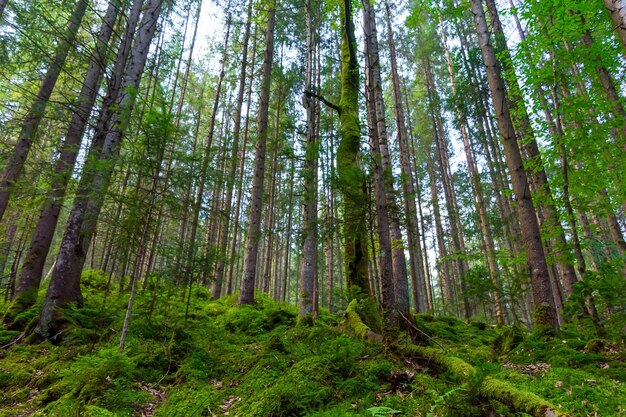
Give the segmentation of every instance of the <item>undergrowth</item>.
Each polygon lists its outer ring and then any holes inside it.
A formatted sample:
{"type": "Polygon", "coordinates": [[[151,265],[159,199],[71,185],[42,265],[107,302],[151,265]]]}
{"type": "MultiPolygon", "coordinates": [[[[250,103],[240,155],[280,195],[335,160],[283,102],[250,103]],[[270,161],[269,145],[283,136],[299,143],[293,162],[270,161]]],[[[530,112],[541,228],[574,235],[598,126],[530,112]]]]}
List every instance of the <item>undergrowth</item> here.
{"type": "MultiPolygon", "coordinates": [[[[84,307],[69,306],[63,314],[68,325],[56,344],[44,343],[33,345],[18,343],[0,351],[0,416],[28,415],[41,416],[121,416],[148,415],[173,417],[214,416],[276,417],[283,416],[438,416],[475,416],[484,415],[517,416],[501,404],[483,399],[476,388],[484,377],[496,377],[542,397],[575,415],[626,416],[626,370],[623,341],[619,337],[619,319],[606,340],[593,337],[593,326],[578,321],[565,326],[559,338],[548,339],[529,335],[519,328],[496,328],[484,322],[466,323],[451,317],[416,315],[415,324],[427,336],[431,346],[471,363],[478,371],[472,380],[461,384],[451,374],[439,373],[423,358],[401,357],[391,347],[361,340],[352,335],[342,315],[332,315],[324,310],[314,324],[297,321],[297,309],[259,294],[255,306],[238,307],[236,295],[210,302],[210,293],[202,287],[193,288],[187,319],[182,295],[172,288],[149,288],[138,294],[125,351],[120,353],[117,347],[128,295],[111,288],[108,297],[104,297],[107,277],[91,270],[84,275],[84,307]]],[[[5,345],[20,333],[1,329],[0,344],[5,345]]],[[[24,319],[33,320],[40,306],[36,305],[24,313],[24,319]]],[[[398,342],[410,342],[405,334],[398,342]]]]}

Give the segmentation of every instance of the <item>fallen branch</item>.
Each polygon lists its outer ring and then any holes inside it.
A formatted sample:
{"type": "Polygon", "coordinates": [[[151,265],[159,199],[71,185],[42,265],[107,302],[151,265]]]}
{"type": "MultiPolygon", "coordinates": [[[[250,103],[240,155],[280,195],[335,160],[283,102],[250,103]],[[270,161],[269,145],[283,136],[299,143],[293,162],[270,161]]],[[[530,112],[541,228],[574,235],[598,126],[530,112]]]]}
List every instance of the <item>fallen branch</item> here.
{"type": "MultiPolygon", "coordinates": [[[[542,398],[533,393],[519,389],[507,382],[491,377],[485,377],[480,382],[478,386],[478,391],[480,395],[486,398],[496,400],[506,405],[515,411],[519,411],[527,413],[535,417],[571,417],[567,412],[558,412],[557,408],[542,398]]],[[[448,371],[454,375],[460,382],[467,382],[473,380],[477,372],[475,368],[470,364],[456,357],[444,354],[438,350],[433,348],[410,345],[403,348],[406,354],[412,354],[417,355],[429,360],[442,370],[448,371]]]]}
{"type": "Polygon", "coordinates": [[[431,336],[426,333],[420,329],[400,311],[398,311],[402,318],[417,331],[439,346],[442,350],[446,351],[445,347],[431,336]]]}
{"type": "Polygon", "coordinates": [[[25,336],[25,332],[20,333],[17,337],[6,344],[0,347],[0,349],[5,349],[19,342],[25,336]]]}

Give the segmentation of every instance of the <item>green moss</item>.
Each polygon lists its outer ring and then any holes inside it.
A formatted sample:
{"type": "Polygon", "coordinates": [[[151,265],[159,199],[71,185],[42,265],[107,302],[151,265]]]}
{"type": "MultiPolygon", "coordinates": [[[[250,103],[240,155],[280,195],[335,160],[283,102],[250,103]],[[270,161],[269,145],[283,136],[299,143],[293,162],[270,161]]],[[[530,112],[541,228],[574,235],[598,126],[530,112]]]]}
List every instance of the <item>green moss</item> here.
{"type": "Polygon", "coordinates": [[[521,329],[517,327],[502,327],[496,337],[493,341],[491,346],[492,356],[494,359],[506,355],[510,352],[522,342],[524,335],[521,329]]]}
{"type": "Polygon", "coordinates": [[[38,311],[38,308],[31,308],[37,303],[38,290],[37,288],[33,288],[17,294],[9,306],[3,317],[3,322],[6,328],[14,330],[24,330],[30,322],[36,315],[38,311]]]}

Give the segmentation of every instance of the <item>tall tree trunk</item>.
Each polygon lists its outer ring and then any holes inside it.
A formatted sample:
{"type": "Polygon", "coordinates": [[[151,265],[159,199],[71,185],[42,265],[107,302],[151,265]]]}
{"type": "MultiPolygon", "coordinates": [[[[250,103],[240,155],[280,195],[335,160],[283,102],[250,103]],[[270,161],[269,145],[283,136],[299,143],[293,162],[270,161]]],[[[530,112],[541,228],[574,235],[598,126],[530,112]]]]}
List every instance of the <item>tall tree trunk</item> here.
{"type": "Polygon", "coordinates": [[[37,95],[31,104],[27,113],[24,117],[24,121],[17,142],[2,174],[0,181],[0,221],[1,221],[8,205],[11,192],[15,182],[21,174],[29,152],[36,138],[39,125],[44,116],[45,111],[52,93],[69,53],[73,49],[76,37],[88,5],[88,0],[77,0],[74,9],[65,30],[58,40],[58,44],[55,53],[50,62],[45,75],[41,82],[37,95]]]}
{"type": "Polygon", "coordinates": [[[191,226],[188,237],[190,248],[187,257],[187,263],[185,269],[185,282],[190,283],[192,279],[192,264],[197,252],[197,234],[200,218],[200,212],[203,204],[209,165],[212,158],[212,150],[215,133],[216,120],[220,101],[223,82],[225,75],[225,67],[227,59],[227,53],[230,36],[231,20],[230,15],[228,17],[225,35],[219,76],[215,90],[215,94],[209,126],[209,131],[205,140],[202,159],[197,187],[194,200],[191,226]]]}
{"type": "Polygon", "coordinates": [[[460,222],[458,205],[449,159],[448,144],[445,135],[442,119],[440,112],[440,102],[429,57],[425,57],[423,61],[430,107],[430,110],[435,138],[436,155],[441,169],[441,175],[450,228],[455,268],[457,272],[457,277],[458,282],[454,284],[455,289],[460,284],[464,315],[467,320],[471,315],[471,310],[466,293],[465,284],[465,276],[469,267],[464,259],[465,245],[460,222]]]}
{"type": "Polygon", "coordinates": [[[414,309],[418,312],[424,312],[428,310],[428,299],[423,266],[422,251],[415,199],[414,181],[409,159],[409,153],[407,133],[402,96],[400,77],[398,71],[395,45],[392,28],[389,2],[385,0],[387,32],[387,41],[389,50],[394,98],[394,107],[396,115],[396,122],[398,146],[400,154],[401,177],[402,189],[404,195],[405,223],[408,239],[412,284],[414,309]]]}
{"type": "Polygon", "coordinates": [[[160,14],[163,0],[149,0],[146,4],[133,47],[130,54],[130,61],[124,72],[120,93],[112,119],[112,129],[106,133],[98,160],[91,160],[86,163],[83,173],[89,169],[95,170],[92,164],[97,164],[98,168],[89,177],[90,182],[83,185],[87,193],[77,196],[62,242],[44,304],[35,331],[41,338],[47,339],[56,334],[58,313],[56,309],[71,301],[81,302],[80,285],[80,276],[96,225],[116,160],[119,155],[122,140],[134,106],[136,96],[135,92],[139,87],[148,54],[160,14]]]}
{"type": "MultiPolygon", "coordinates": [[[[544,220],[542,224],[553,237],[550,241],[555,256],[555,260],[562,284],[567,296],[571,295],[573,286],[577,280],[570,253],[570,247],[568,243],[556,209],[556,205],[553,196],[543,164],[538,145],[534,136],[525,104],[521,95],[519,84],[513,69],[507,67],[511,61],[507,58],[504,65],[505,70],[513,78],[509,84],[511,88],[511,103],[520,115],[520,133],[522,137],[522,148],[527,155],[528,162],[531,166],[529,170],[530,176],[535,187],[535,191],[545,203],[541,207],[544,220]]],[[[509,55],[505,37],[494,0],[486,0],[495,36],[496,46],[503,52],[509,55]]]]}
{"type": "Polygon", "coordinates": [[[506,97],[506,88],[497,63],[495,51],[490,38],[481,0],[471,0],[471,7],[481,50],[486,69],[493,102],[504,147],[506,160],[513,186],[513,190],[518,203],[519,214],[523,240],[525,245],[527,262],[531,274],[530,278],[535,306],[535,323],[539,326],[548,326],[558,333],[559,327],[555,305],[549,278],[548,267],[546,260],[535,209],[533,204],[529,186],[522,160],[521,153],[511,117],[508,101],[506,97]]]}
{"type": "MultiPolygon", "coordinates": [[[[232,205],[233,192],[238,164],[239,146],[239,141],[241,130],[241,119],[244,96],[246,88],[246,77],[248,49],[252,16],[252,1],[250,0],[248,4],[247,16],[242,43],[242,48],[241,56],[243,57],[240,69],[237,100],[234,116],[233,136],[231,149],[230,166],[229,172],[227,178],[225,204],[224,212],[225,216],[224,222],[219,239],[218,250],[220,251],[217,262],[215,272],[215,281],[211,298],[216,299],[220,296],[223,283],[223,279],[228,243],[232,205]]],[[[237,231],[235,230],[232,237],[234,237],[237,231]]]]}
{"type": "Polygon", "coordinates": [[[434,215],[437,246],[439,254],[438,266],[439,272],[439,282],[442,305],[455,303],[455,296],[450,268],[450,264],[447,259],[448,253],[445,245],[443,224],[442,219],[439,202],[439,192],[436,179],[437,176],[434,164],[430,159],[427,162],[430,180],[431,200],[433,215],[434,215]]]}
{"type": "Polygon", "coordinates": [[[295,179],[294,181],[295,167],[295,158],[292,157],[289,174],[290,182],[289,189],[288,216],[286,234],[286,242],[284,246],[285,250],[282,282],[282,290],[280,300],[283,301],[288,301],[288,282],[290,271],[291,243],[293,212],[294,187],[295,179]]]}
{"type": "Polygon", "coordinates": [[[263,200],[263,188],[265,169],[266,144],[268,133],[268,123],[272,65],[274,53],[274,36],[276,9],[276,0],[270,7],[265,42],[264,62],[262,72],[260,99],[258,114],[256,152],[254,160],[254,168],[248,220],[248,229],[244,262],[244,270],[240,288],[239,305],[252,304],[254,300],[254,293],[259,243],[261,236],[261,212],[263,200]]]}
{"type": "MultiPolygon", "coordinates": [[[[257,37],[258,26],[256,23],[252,38],[253,40],[252,48],[250,69],[251,75],[248,84],[246,95],[246,111],[244,129],[243,141],[240,152],[239,163],[235,211],[233,229],[233,236],[231,244],[229,259],[228,288],[228,294],[232,293],[232,288],[236,287],[233,278],[236,256],[238,254],[237,247],[239,240],[239,226],[241,206],[243,191],[243,182],[250,121],[250,112],[252,92],[252,88],[256,59],[257,37]]],[[[239,263],[237,258],[237,268],[239,263]]]]}
{"type": "Polygon", "coordinates": [[[56,228],[66,190],[76,159],[81,140],[94,105],[103,72],[107,65],[107,55],[109,42],[118,13],[118,6],[115,1],[110,1],[98,35],[97,41],[81,91],[78,97],[78,103],[73,115],[61,149],[59,158],[55,166],[52,184],[45,201],[21,270],[13,304],[10,309],[11,315],[18,314],[35,303],[44,266],[56,228]]]}
{"type": "Polygon", "coordinates": [[[389,141],[386,120],[380,65],[380,61],[375,12],[369,0],[363,0],[364,10],[364,24],[365,40],[369,49],[369,67],[373,104],[375,111],[375,123],[377,130],[377,139],[385,183],[386,195],[392,252],[393,274],[393,286],[396,308],[405,314],[409,312],[409,299],[408,276],[402,233],[400,227],[399,215],[400,211],[397,202],[397,198],[394,188],[393,169],[389,147],[389,141]]]}
{"type": "Polygon", "coordinates": [[[369,8],[369,0],[364,0],[364,27],[366,34],[365,47],[366,75],[366,99],[370,144],[370,152],[372,159],[372,165],[374,189],[374,195],[378,241],[380,280],[381,304],[385,323],[394,326],[397,322],[396,312],[398,308],[394,291],[394,268],[390,227],[388,198],[389,194],[386,189],[388,184],[385,180],[385,174],[382,161],[383,157],[381,150],[380,135],[381,129],[386,136],[386,130],[380,126],[381,110],[377,107],[375,90],[377,87],[374,80],[373,68],[374,66],[372,60],[377,59],[377,54],[373,53],[371,37],[373,32],[371,16],[369,8]]]}
{"type": "Polygon", "coordinates": [[[479,221],[484,242],[485,250],[490,276],[493,286],[493,294],[495,307],[496,317],[498,325],[504,325],[504,307],[501,299],[500,292],[499,271],[495,254],[495,246],[494,241],[489,224],[488,217],[483,197],[483,191],[479,173],[471,145],[466,119],[460,104],[461,99],[457,94],[457,89],[454,71],[447,42],[447,38],[444,25],[442,20],[440,20],[440,26],[445,55],[457,116],[459,122],[470,178],[472,184],[476,207],[479,217],[479,221]]]}
{"type": "MultiPolygon", "coordinates": [[[[304,318],[315,313],[313,308],[314,304],[314,287],[317,276],[318,241],[317,194],[317,188],[318,177],[317,170],[319,131],[316,115],[319,104],[312,96],[304,94],[303,102],[306,112],[306,143],[305,158],[302,176],[303,180],[304,194],[302,212],[302,255],[300,269],[300,276],[299,317],[304,318]]],[[[310,0],[305,0],[306,32],[306,48],[305,91],[312,91],[315,83],[315,58],[314,53],[317,40],[313,31],[313,26],[310,0]]]]}
{"type": "Polygon", "coordinates": [[[344,213],[344,240],[345,244],[344,255],[346,278],[349,287],[359,288],[365,296],[371,294],[368,278],[368,263],[367,240],[364,221],[365,215],[363,204],[365,200],[363,188],[363,174],[358,164],[358,157],[360,149],[360,131],[358,111],[359,79],[359,73],[356,40],[350,0],[341,0],[340,5],[341,31],[341,90],[340,109],[341,141],[337,150],[337,167],[339,184],[343,195],[344,213]]]}

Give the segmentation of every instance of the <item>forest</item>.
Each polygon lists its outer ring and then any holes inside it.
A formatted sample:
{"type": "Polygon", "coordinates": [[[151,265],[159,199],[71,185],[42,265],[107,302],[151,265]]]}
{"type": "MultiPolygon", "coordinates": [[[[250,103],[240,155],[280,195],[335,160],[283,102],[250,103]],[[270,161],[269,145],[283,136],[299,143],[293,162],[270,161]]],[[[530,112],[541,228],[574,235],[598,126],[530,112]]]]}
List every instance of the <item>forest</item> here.
{"type": "Polygon", "coordinates": [[[326,416],[521,417],[626,416],[626,0],[0,0],[0,416],[228,416],[253,417],[326,416]]]}

